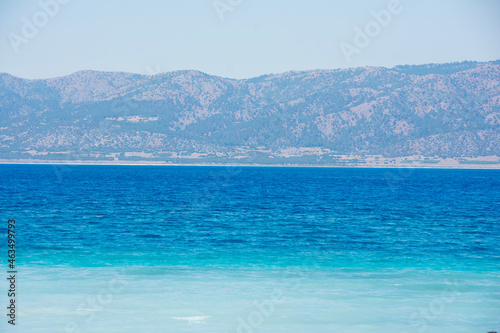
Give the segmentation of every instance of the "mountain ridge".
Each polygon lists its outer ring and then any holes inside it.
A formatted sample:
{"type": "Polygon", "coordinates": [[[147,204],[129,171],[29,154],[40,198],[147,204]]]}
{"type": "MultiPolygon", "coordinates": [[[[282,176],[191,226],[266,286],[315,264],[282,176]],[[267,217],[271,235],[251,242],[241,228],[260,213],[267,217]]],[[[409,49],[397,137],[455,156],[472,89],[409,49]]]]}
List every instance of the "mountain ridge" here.
{"type": "Polygon", "coordinates": [[[392,67],[378,66],[369,66],[353,67],[332,69],[322,68],[303,70],[291,70],[280,73],[274,73],[262,74],[254,77],[238,79],[213,74],[209,74],[200,70],[192,69],[184,69],[158,73],[154,74],[144,74],[122,71],[103,71],[91,69],[84,69],[69,73],[69,74],[53,77],[32,79],[24,78],[5,72],[0,72],[0,75],[8,75],[19,79],[31,81],[44,80],[49,80],[71,76],[75,74],[88,72],[110,74],[116,73],[119,74],[126,74],[142,76],[153,76],[171,73],[184,72],[198,72],[208,76],[217,77],[230,80],[251,80],[262,77],[267,76],[279,75],[287,73],[298,73],[322,71],[330,71],[349,70],[363,68],[379,68],[391,70],[401,70],[405,68],[411,68],[415,69],[422,68],[433,68],[441,66],[450,66],[461,67],[469,65],[482,64],[500,64],[500,59],[495,60],[485,61],[475,61],[469,60],[457,62],[441,63],[434,63],[397,65],[392,67]]]}
{"type": "Polygon", "coordinates": [[[120,72],[80,71],[59,78],[28,80],[5,73],[0,74],[0,159],[7,160],[21,159],[126,161],[131,160],[202,163],[246,163],[251,156],[258,156],[259,163],[336,165],[346,155],[356,156],[355,160],[362,161],[376,156],[394,161],[411,156],[456,160],[481,156],[500,157],[500,60],[489,62],[474,62],[386,67],[363,67],[347,69],[297,71],[265,75],[248,79],[228,79],[193,70],[186,70],[147,75],[120,72]]]}

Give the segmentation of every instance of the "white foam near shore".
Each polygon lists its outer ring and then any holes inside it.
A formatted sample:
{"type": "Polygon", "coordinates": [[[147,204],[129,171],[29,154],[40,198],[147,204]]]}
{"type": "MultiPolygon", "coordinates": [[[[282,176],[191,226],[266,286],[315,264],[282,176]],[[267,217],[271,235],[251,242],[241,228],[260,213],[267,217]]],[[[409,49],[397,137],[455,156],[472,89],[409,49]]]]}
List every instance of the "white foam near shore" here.
{"type": "Polygon", "coordinates": [[[205,320],[211,317],[212,316],[192,316],[188,317],[169,317],[172,319],[191,322],[197,323],[200,323],[205,320]]]}
{"type": "MultiPolygon", "coordinates": [[[[57,268],[41,267],[25,267],[23,273],[23,288],[19,301],[19,332],[78,332],[72,328],[79,329],[81,333],[120,332],[196,332],[213,333],[286,332],[290,333],[373,332],[427,332],[431,333],[482,332],[498,329],[497,313],[500,308],[498,293],[491,293],[499,288],[498,274],[454,271],[407,270],[373,271],[356,270],[343,272],[335,269],[300,269],[300,280],[288,270],[262,269],[242,269],[186,270],[182,276],[163,266],[164,274],[148,274],[148,270],[161,268],[130,268],[123,274],[119,268],[79,268],[62,266],[57,268]]],[[[0,330],[7,327],[1,322],[0,330]]]]}

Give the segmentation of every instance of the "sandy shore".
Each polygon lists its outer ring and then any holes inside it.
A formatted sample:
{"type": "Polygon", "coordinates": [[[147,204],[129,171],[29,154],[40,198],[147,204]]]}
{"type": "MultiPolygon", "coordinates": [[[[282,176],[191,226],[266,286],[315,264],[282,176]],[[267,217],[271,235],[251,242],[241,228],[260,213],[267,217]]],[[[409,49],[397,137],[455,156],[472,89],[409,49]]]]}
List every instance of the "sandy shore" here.
{"type": "Polygon", "coordinates": [[[241,163],[194,163],[190,164],[182,163],[173,163],[161,161],[91,161],[73,160],[69,161],[53,160],[17,159],[7,160],[9,159],[0,159],[0,164],[25,164],[56,165],[104,165],[145,166],[209,166],[232,167],[312,167],[335,168],[395,168],[418,169],[500,169],[500,164],[461,164],[457,162],[448,164],[444,163],[400,163],[386,164],[366,163],[335,165],[291,164],[259,164],[253,163],[249,164],[241,163]]]}

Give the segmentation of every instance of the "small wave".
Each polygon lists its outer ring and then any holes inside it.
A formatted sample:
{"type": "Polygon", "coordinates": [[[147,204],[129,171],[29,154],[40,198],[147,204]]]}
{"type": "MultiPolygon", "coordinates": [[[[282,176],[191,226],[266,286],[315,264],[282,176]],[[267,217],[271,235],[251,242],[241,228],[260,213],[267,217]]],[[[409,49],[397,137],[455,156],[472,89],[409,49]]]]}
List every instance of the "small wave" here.
{"type": "Polygon", "coordinates": [[[205,320],[211,317],[212,316],[192,316],[188,317],[170,317],[171,319],[187,321],[197,322],[205,320]]]}
{"type": "Polygon", "coordinates": [[[163,238],[162,236],[154,234],[145,234],[143,235],[137,235],[137,237],[142,238],[163,238]]]}

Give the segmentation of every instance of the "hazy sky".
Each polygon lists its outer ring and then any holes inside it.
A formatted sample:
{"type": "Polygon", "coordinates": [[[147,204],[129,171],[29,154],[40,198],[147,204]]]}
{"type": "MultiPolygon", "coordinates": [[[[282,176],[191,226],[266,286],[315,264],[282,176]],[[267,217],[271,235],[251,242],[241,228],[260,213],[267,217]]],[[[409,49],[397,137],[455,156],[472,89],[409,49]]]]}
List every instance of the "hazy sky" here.
{"type": "Polygon", "coordinates": [[[38,1],[0,0],[0,71],[26,78],[46,78],[64,75],[83,69],[132,72],[145,74],[183,69],[194,69],[224,77],[245,78],[294,70],[353,67],[371,65],[391,67],[396,65],[469,60],[485,61],[500,59],[500,0],[399,0],[384,1],[372,0],[174,0],[42,0],[38,1]]]}

